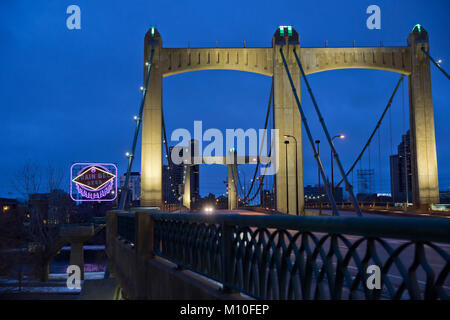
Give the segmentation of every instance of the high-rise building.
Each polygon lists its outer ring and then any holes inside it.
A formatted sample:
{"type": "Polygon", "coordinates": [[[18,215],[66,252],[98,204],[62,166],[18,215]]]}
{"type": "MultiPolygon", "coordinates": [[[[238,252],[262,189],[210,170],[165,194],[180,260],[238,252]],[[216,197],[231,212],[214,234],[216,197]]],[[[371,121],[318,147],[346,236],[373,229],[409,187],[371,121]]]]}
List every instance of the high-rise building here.
{"type": "Polygon", "coordinates": [[[274,209],[276,207],[275,202],[275,197],[274,193],[269,190],[263,189],[261,189],[260,192],[260,203],[261,207],[270,209],[274,209]]]}
{"type": "Polygon", "coordinates": [[[177,203],[179,202],[178,197],[178,183],[174,180],[171,179],[173,178],[170,172],[171,168],[167,165],[163,165],[162,179],[163,179],[162,183],[163,191],[163,199],[166,203],[170,204],[177,203]]]}
{"type": "MultiPolygon", "coordinates": [[[[179,185],[184,184],[184,165],[175,163],[172,157],[172,153],[182,159],[184,158],[185,152],[189,152],[189,148],[179,146],[173,147],[173,146],[169,148],[168,165],[163,165],[163,199],[169,203],[173,203],[179,201],[179,185]]],[[[200,199],[199,184],[199,164],[195,165],[190,165],[190,181],[191,201],[194,202],[198,199],[200,199]]],[[[192,158],[195,154],[195,150],[198,150],[198,144],[195,140],[191,140],[190,149],[192,158]]]]}
{"type": "Polygon", "coordinates": [[[391,191],[392,197],[394,202],[412,202],[412,181],[411,162],[410,139],[410,134],[409,129],[406,134],[402,136],[402,142],[398,146],[398,153],[390,156],[390,164],[391,186],[391,191]]]}
{"type": "MultiPolygon", "coordinates": [[[[141,180],[140,173],[138,172],[130,172],[129,183],[128,188],[129,186],[129,196],[128,194],[129,199],[128,200],[134,203],[138,202],[140,201],[141,191],[141,180]]],[[[120,177],[120,187],[121,189],[125,186],[126,173],[124,175],[120,177]]]]}
{"type": "MultiPolygon", "coordinates": [[[[199,180],[199,164],[195,164],[191,166],[190,175],[190,179],[191,201],[195,202],[198,199],[200,199],[199,180]]],[[[199,148],[199,144],[197,140],[192,139],[190,142],[191,150],[191,158],[193,157],[197,158],[197,157],[201,156],[201,154],[199,148]]]]}

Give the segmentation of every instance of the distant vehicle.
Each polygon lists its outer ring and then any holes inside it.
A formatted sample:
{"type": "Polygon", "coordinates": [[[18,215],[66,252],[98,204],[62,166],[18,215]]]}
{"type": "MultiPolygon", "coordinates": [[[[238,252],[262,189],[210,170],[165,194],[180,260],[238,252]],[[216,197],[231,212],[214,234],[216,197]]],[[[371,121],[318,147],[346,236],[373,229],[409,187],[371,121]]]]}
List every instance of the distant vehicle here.
{"type": "Polygon", "coordinates": [[[211,206],[205,206],[203,210],[205,214],[212,214],[214,212],[214,208],[211,206]]]}

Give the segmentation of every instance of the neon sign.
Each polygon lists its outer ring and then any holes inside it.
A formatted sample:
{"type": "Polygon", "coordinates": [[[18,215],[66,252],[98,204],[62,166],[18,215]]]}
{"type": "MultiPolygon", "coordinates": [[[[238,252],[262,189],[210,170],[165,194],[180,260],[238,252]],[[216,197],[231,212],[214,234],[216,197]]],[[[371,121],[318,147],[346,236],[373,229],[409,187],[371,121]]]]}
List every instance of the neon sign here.
{"type": "Polygon", "coordinates": [[[114,201],[117,196],[117,168],[115,164],[107,163],[76,163],[71,166],[71,180],[70,195],[73,201],[114,201]]]}

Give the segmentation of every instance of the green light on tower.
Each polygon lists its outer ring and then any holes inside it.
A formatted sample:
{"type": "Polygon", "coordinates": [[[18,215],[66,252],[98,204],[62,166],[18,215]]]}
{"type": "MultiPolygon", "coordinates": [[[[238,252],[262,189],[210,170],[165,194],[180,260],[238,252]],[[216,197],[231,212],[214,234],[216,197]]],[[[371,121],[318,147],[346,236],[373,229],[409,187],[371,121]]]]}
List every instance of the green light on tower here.
{"type": "Polygon", "coordinates": [[[154,37],[155,33],[155,27],[151,27],[151,37],[154,37]]]}
{"type": "Polygon", "coordinates": [[[419,34],[421,34],[422,30],[422,28],[420,24],[416,24],[413,29],[413,31],[416,27],[418,30],[419,34]]]}
{"type": "Polygon", "coordinates": [[[291,37],[293,33],[293,29],[292,26],[279,26],[280,34],[281,37],[284,37],[285,35],[285,29],[287,29],[287,34],[290,38],[291,37]]]}

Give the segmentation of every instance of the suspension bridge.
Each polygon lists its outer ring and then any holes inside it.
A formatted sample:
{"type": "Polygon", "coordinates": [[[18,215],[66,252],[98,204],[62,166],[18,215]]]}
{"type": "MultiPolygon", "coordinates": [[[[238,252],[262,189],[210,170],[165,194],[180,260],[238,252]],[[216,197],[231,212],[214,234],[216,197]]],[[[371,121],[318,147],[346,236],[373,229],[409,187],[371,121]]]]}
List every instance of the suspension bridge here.
{"type": "MultiPolygon", "coordinates": [[[[273,194],[275,211],[291,214],[303,214],[305,209],[303,181],[303,147],[302,126],[307,134],[307,141],[313,152],[333,215],[339,214],[330,184],[310,130],[311,119],[306,118],[300,99],[300,81],[304,82],[342,179],[335,186],[343,185],[357,214],[361,213],[349,176],[368,150],[370,155],[370,145],[382,122],[405,76],[409,78],[409,110],[411,145],[412,203],[417,210],[427,211],[432,204],[439,203],[439,194],[433,109],[431,90],[430,60],[448,77],[444,70],[430,57],[427,31],[420,25],[415,25],[408,37],[406,46],[386,47],[331,47],[301,48],[297,31],[291,26],[280,26],[274,35],[271,48],[163,48],[160,32],[152,27],[145,36],[145,69],[143,95],[136,122],[136,128],[129,160],[125,187],[128,180],[134,158],[138,136],[142,125],[141,206],[163,208],[163,193],[162,172],[164,151],[166,159],[170,157],[162,103],[162,92],[163,78],[180,73],[202,70],[237,70],[261,74],[272,77],[272,82],[264,128],[267,129],[269,124],[280,133],[277,141],[270,141],[270,145],[277,144],[278,171],[272,181],[264,174],[259,174],[261,155],[248,155],[248,163],[257,162],[250,186],[244,194],[236,163],[231,164],[222,157],[214,159],[201,159],[200,164],[207,163],[223,164],[228,166],[228,206],[230,210],[249,203],[265,189],[273,194]],[[352,166],[347,170],[343,167],[308,79],[309,74],[331,70],[353,68],[377,69],[400,73],[400,78],[375,127],[352,166]],[[291,136],[296,142],[288,147],[286,140],[291,136]]],[[[190,156],[184,162],[183,188],[172,184],[171,189],[175,198],[182,198],[184,207],[190,208],[190,167],[194,164],[190,156]]],[[[126,186],[119,207],[125,208],[127,193],[126,186]]],[[[176,181],[172,176],[173,164],[169,160],[170,181],[176,181]]],[[[187,154],[193,155],[193,151],[187,146],[187,154]]],[[[238,152],[233,148],[232,153],[238,152]]]]}
{"type": "MultiPolygon", "coordinates": [[[[431,58],[427,31],[420,25],[416,25],[408,36],[406,46],[386,47],[301,47],[298,32],[291,26],[278,26],[272,40],[272,46],[263,48],[164,48],[160,31],[152,27],[145,36],[145,68],[143,92],[124,185],[118,209],[107,213],[107,240],[108,270],[117,280],[118,289],[124,298],[195,299],[237,298],[278,299],[450,299],[450,219],[364,217],[348,177],[368,150],[383,121],[404,78],[408,75],[410,132],[411,141],[412,203],[417,210],[427,210],[439,201],[435,135],[430,73],[430,61],[448,78],[448,74],[431,58]],[[216,69],[246,71],[273,77],[263,129],[271,127],[280,131],[278,138],[265,137],[269,143],[286,147],[270,148],[269,158],[261,154],[239,157],[233,147],[226,156],[203,158],[196,164],[211,163],[228,165],[228,210],[250,203],[263,190],[273,193],[275,210],[286,215],[242,215],[230,210],[227,214],[169,213],[163,211],[162,159],[170,157],[162,104],[162,78],[185,72],[216,69]],[[308,79],[310,74],[332,70],[353,68],[376,69],[400,73],[399,80],[368,139],[350,168],[344,168],[308,79]],[[358,216],[343,216],[327,176],[300,98],[300,81],[305,83],[316,116],[325,135],[341,177],[337,185],[343,184],[350,198],[349,209],[358,216]],[[303,177],[303,128],[306,134],[306,144],[311,147],[329,201],[328,206],[333,216],[304,217],[305,205],[303,177]],[[141,208],[127,208],[128,182],[142,125],[141,208]],[[255,170],[249,189],[243,188],[237,164],[255,164],[255,170]],[[366,285],[369,276],[367,267],[377,265],[381,271],[381,287],[371,291],[366,285]],[[258,174],[258,169],[267,165],[273,151],[280,164],[274,177],[258,174]],[[290,137],[296,144],[286,143],[290,137]]],[[[193,151],[186,145],[182,187],[172,186],[173,196],[181,200],[186,208],[190,207],[190,172],[192,165],[193,151]]],[[[173,171],[172,163],[168,161],[169,172],[173,171]]]]}

